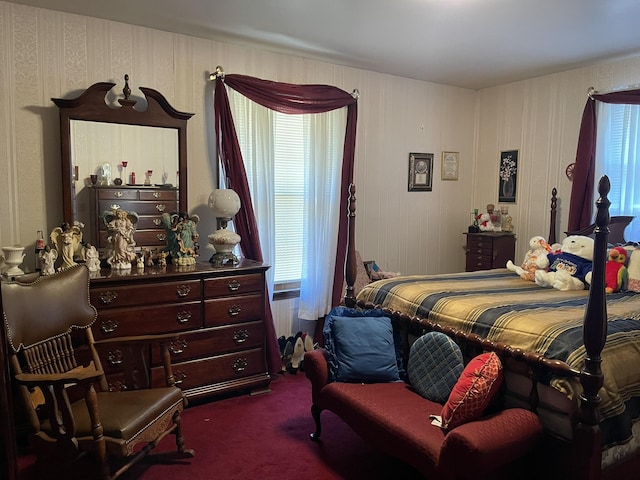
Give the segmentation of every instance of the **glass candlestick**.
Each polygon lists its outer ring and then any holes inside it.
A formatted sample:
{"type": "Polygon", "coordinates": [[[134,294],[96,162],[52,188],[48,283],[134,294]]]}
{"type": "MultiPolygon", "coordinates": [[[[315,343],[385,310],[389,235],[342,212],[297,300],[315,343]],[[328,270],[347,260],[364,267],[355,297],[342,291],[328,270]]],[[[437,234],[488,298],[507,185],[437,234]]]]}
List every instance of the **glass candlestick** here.
{"type": "Polygon", "coordinates": [[[128,162],[126,161],[122,161],[121,165],[122,169],[122,173],[121,173],[124,184],[129,183],[129,179],[127,178],[126,169],[128,162]]]}
{"type": "Polygon", "coordinates": [[[151,185],[151,179],[153,172],[153,170],[147,170],[146,172],[145,185],[151,185]]]}

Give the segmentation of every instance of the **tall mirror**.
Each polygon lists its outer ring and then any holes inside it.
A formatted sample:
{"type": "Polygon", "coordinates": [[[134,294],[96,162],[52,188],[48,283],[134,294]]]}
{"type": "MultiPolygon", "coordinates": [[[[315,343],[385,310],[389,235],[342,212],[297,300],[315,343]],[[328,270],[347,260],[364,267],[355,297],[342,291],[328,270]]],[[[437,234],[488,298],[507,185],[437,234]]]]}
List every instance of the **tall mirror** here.
{"type": "Polygon", "coordinates": [[[95,191],[100,188],[116,188],[122,192],[116,194],[129,198],[128,191],[148,189],[150,195],[158,195],[152,191],[173,192],[177,199],[177,206],[180,211],[187,211],[187,121],[194,114],[176,111],[161,93],[150,88],[139,87],[145,98],[132,98],[127,75],[125,75],[125,85],[121,94],[115,91],[115,83],[103,82],[94,84],[74,99],[51,98],[59,108],[60,122],[64,221],[71,224],[76,220],[84,224],[84,240],[95,245],[100,245],[100,233],[96,231],[99,210],[94,201],[95,191]]]}

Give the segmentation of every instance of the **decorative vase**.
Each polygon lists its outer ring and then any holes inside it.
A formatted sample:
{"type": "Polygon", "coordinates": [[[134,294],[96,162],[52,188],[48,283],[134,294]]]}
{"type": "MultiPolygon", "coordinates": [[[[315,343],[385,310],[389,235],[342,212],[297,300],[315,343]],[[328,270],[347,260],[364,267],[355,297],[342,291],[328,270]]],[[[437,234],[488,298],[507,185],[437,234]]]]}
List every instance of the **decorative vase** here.
{"type": "Polygon", "coordinates": [[[2,248],[4,263],[4,275],[9,276],[9,277],[22,275],[25,273],[18,267],[22,263],[25,256],[24,251],[24,247],[20,246],[7,246],[2,248]]]}
{"type": "Polygon", "coordinates": [[[505,197],[509,198],[513,197],[515,189],[515,181],[513,176],[509,176],[506,180],[502,180],[502,193],[503,197],[505,197]]]}

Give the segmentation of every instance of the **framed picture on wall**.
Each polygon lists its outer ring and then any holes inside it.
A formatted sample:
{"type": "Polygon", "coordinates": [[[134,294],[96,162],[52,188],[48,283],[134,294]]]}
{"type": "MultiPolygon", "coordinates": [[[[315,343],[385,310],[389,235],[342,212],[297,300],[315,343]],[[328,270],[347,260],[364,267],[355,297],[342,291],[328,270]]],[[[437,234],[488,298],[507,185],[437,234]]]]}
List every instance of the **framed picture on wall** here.
{"type": "Polygon", "coordinates": [[[409,172],[408,191],[432,191],[433,169],[433,163],[434,153],[409,153],[409,172]]]}
{"type": "Polygon", "coordinates": [[[499,182],[498,203],[515,203],[516,201],[517,178],[519,150],[509,150],[507,151],[502,151],[500,155],[499,176],[499,182]]]}
{"type": "Polygon", "coordinates": [[[460,154],[457,152],[443,151],[442,154],[441,177],[442,180],[458,180],[459,158],[460,154]]]}

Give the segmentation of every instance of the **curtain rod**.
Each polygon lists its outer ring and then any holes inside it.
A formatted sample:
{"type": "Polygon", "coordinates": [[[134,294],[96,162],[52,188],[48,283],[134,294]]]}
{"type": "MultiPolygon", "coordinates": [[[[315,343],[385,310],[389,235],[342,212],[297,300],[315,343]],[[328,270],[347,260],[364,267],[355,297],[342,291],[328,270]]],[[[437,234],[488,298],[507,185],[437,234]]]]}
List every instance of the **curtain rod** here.
{"type": "Polygon", "coordinates": [[[598,91],[593,87],[588,87],[588,95],[590,99],[596,94],[600,95],[603,94],[607,94],[616,92],[620,92],[640,89],[640,84],[629,85],[620,87],[605,91],[598,91]]]}
{"type": "Polygon", "coordinates": [[[219,65],[216,68],[215,72],[210,74],[209,76],[209,80],[211,81],[215,81],[219,77],[224,79],[225,73],[223,68],[219,65]]]}

